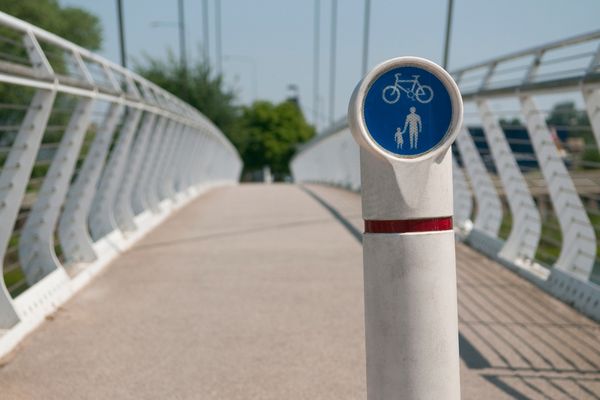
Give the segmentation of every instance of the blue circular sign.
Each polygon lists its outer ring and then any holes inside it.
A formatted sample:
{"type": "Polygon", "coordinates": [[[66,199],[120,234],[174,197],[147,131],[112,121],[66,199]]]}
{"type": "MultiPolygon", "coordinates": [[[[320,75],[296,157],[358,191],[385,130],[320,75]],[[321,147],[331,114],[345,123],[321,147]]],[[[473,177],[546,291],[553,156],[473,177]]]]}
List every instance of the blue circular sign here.
{"type": "Polygon", "coordinates": [[[367,90],[363,105],[364,120],[368,133],[375,142],[382,148],[393,155],[410,158],[425,154],[435,149],[444,142],[446,137],[451,133],[453,111],[451,97],[447,87],[436,75],[424,68],[408,65],[390,69],[380,75],[375,79],[367,90]]]}

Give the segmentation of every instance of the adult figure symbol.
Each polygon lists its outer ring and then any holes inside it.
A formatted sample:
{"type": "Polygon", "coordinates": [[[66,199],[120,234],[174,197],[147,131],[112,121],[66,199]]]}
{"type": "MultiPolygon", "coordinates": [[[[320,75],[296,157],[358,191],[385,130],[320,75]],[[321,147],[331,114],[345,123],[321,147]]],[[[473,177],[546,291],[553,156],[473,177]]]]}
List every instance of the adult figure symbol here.
{"type": "MultiPolygon", "coordinates": [[[[422,130],[422,123],[421,118],[416,112],[416,107],[410,107],[410,113],[406,116],[404,126],[401,132],[403,134],[408,127],[409,131],[410,149],[416,149],[418,145],[418,140],[419,134],[422,130]]],[[[400,134],[400,140],[402,137],[400,134]]],[[[398,140],[398,138],[395,139],[398,140]]]]}

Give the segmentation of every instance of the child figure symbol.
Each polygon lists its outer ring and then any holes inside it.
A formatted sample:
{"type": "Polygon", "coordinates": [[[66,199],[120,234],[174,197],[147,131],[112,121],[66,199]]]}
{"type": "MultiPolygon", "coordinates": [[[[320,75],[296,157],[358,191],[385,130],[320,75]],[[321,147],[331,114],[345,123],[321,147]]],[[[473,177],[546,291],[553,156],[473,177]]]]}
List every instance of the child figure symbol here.
{"type": "Polygon", "coordinates": [[[403,137],[404,132],[405,134],[407,127],[409,132],[410,149],[416,149],[418,145],[418,140],[419,134],[422,130],[422,126],[421,117],[416,113],[416,109],[414,106],[410,108],[410,113],[406,116],[404,126],[401,130],[398,126],[396,131],[395,138],[397,144],[397,148],[403,149],[402,148],[404,142],[403,137]]]}
{"type": "Polygon", "coordinates": [[[404,141],[403,138],[403,132],[400,127],[398,127],[395,134],[395,140],[397,144],[397,148],[402,149],[404,141]]]}

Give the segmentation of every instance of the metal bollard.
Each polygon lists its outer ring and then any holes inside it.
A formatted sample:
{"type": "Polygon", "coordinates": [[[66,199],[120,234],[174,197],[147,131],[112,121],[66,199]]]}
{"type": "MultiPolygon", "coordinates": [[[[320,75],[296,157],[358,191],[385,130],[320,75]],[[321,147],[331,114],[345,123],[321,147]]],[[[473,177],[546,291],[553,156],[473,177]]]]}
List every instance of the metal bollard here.
{"type": "Polygon", "coordinates": [[[354,137],[361,147],[362,204],[365,229],[363,244],[367,370],[367,391],[369,400],[414,399],[437,399],[452,400],[460,398],[455,246],[452,225],[453,206],[452,183],[452,155],[449,149],[456,137],[462,122],[463,106],[458,87],[448,73],[433,62],[415,57],[400,57],[382,63],[367,74],[354,91],[349,107],[349,123],[354,137]]]}

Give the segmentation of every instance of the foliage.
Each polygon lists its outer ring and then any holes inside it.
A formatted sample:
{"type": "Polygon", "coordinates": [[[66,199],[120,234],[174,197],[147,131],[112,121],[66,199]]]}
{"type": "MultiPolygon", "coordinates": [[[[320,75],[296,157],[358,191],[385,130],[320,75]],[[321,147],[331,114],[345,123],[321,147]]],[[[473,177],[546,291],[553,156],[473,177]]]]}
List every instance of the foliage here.
{"type": "Polygon", "coordinates": [[[184,68],[177,60],[170,50],[165,61],[147,56],[144,64],[136,63],[136,69],[138,73],[191,105],[199,110],[227,135],[231,132],[239,114],[239,110],[235,103],[235,93],[225,88],[222,76],[214,76],[209,65],[200,62],[189,68],[184,68]]]}
{"type": "Polygon", "coordinates": [[[580,157],[581,161],[584,161],[584,168],[590,165],[594,167],[600,160],[600,155],[598,152],[588,116],[586,112],[581,110],[576,109],[575,103],[571,101],[556,104],[551,111],[547,119],[547,124],[568,130],[569,137],[583,139],[586,147],[580,157]]]}
{"type": "Polygon", "coordinates": [[[277,178],[289,173],[289,162],[295,151],[297,145],[310,140],[314,135],[314,128],[308,124],[296,102],[289,100],[276,104],[266,101],[255,101],[251,106],[244,108],[234,133],[231,138],[233,142],[239,150],[244,161],[245,171],[250,172],[258,170],[268,165],[277,178]]]}
{"type": "MultiPolygon", "coordinates": [[[[57,0],[0,0],[0,10],[15,17],[23,20],[91,50],[100,49],[102,42],[102,31],[100,20],[95,16],[81,9],[73,7],[61,7],[57,0]]],[[[10,104],[18,108],[0,108],[0,126],[18,126],[24,115],[24,110],[18,110],[19,106],[27,106],[33,93],[32,89],[3,84],[0,87],[0,97],[2,104],[10,104]]],[[[22,33],[0,25],[0,61],[31,66],[24,46],[22,33]]],[[[3,280],[14,297],[29,287],[19,266],[16,249],[20,236],[16,231],[11,238],[8,247],[9,251],[3,261],[6,269],[3,280]]],[[[40,44],[47,55],[55,72],[64,74],[67,70],[67,60],[63,51],[50,44],[42,42],[40,44]]],[[[30,176],[35,179],[29,182],[27,188],[28,193],[37,192],[41,183],[39,179],[47,175],[48,163],[37,162],[30,176]]],[[[0,143],[4,147],[9,147],[17,132],[4,130],[0,134],[0,143]]],[[[68,118],[67,114],[53,114],[50,123],[57,126],[63,126],[68,118]]],[[[45,134],[44,142],[58,142],[62,136],[61,130],[45,134]]],[[[73,98],[68,98],[61,102],[54,103],[64,107],[74,104],[73,98]]],[[[22,215],[27,215],[27,208],[21,207],[19,220],[23,221],[22,215]]],[[[0,168],[6,157],[6,152],[0,155],[0,168]]],[[[57,244],[56,254],[60,256],[60,248],[57,244]]]]}
{"type": "Polygon", "coordinates": [[[84,10],[74,7],[61,7],[57,0],[0,0],[0,9],[6,13],[40,27],[90,50],[96,50],[100,48],[102,43],[102,28],[99,19],[94,15],[84,10]]]}
{"type": "Polygon", "coordinates": [[[500,118],[499,122],[501,126],[506,127],[518,127],[522,126],[522,123],[520,119],[515,117],[514,117],[511,119],[500,118]]]}
{"type": "Polygon", "coordinates": [[[566,101],[568,102],[557,103],[550,112],[546,121],[549,125],[553,125],[559,127],[571,127],[582,128],[580,129],[569,129],[569,136],[577,137],[586,136],[586,132],[589,132],[590,121],[589,120],[586,111],[577,110],[574,103],[571,101],[566,101]]]}
{"type": "MultiPolygon", "coordinates": [[[[57,0],[0,0],[0,10],[8,14],[37,26],[91,50],[96,50],[100,48],[102,41],[102,27],[98,18],[84,10],[73,7],[61,7],[57,0]]],[[[6,27],[0,26],[0,54],[0,59],[3,61],[27,65],[30,64],[22,39],[22,33],[6,27]]],[[[32,91],[8,85],[0,85],[0,97],[4,104],[26,105],[31,97],[32,91]]],[[[66,69],[66,61],[62,53],[53,46],[42,42],[40,46],[51,55],[49,60],[56,72],[64,73],[66,69]]],[[[15,123],[15,116],[21,116],[11,110],[0,109],[0,125],[10,125],[15,123]]]]}
{"type": "Polygon", "coordinates": [[[208,65],[200,62],[186,69],[177,60],[170,51],[165,61],[147,56],[144,64],[137,63],[136,69],[141,75],[180,98],[199,110],[227,135],[242,156],[246,173],[259,170],[268,165],[274,174],[281,176],[288,173],[288,163],[297,145],[310,139],[314,134],[313,128],[307,124],[301,111],[295,101],[285,101],[276,105],[266,101],[258,101],[247,107],[239,107],[235,105],[236,97],[235,93],[224,86],[222,76],[214,75],[208,65]]]}

